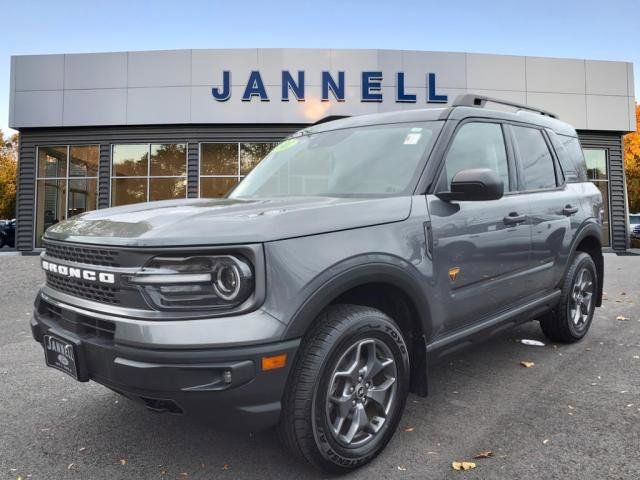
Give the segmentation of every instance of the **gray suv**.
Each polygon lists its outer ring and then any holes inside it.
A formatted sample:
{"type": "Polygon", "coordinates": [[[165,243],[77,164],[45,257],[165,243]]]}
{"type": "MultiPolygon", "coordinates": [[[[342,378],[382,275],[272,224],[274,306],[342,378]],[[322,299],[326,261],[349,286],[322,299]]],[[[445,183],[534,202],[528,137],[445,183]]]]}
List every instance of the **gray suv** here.
{"type": "Polygon", "coordinates": [[[599,190],[587,181],[585,163],[575,130],[549,113],[513,103],[514,112],[488,110],[486,97],[467,95],[458,98],[452,107],[377,114],[331,121],[305,128],[281,143],[224,199],[193,199],[140,204],[84,213],[47,229],[41,261],[47,281],[38,294],[31,324],[34,338],[43,345],[46,363],[81,381],[93,380],[154,410],[212,418],[220,425],[253,429],[277,426],[284,444],[299,457],[328,472],[344,472],[367,463],[380,453],[395,432],[408,394],[427,395],[429,364],[462,344],[486,338],[505,327],[537,318],[545,335],[554,342],[576,342],[586,334],[602,297],[603,259],[601,252],[602,200],[599,190]]]}

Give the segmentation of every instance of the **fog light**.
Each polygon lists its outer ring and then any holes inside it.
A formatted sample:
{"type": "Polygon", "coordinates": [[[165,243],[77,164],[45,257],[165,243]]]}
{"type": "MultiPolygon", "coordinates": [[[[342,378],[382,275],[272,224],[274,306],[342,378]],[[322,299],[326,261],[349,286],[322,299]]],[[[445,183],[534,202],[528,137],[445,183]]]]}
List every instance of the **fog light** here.
{"type": "Polygon", "coordinates": [[[262,357],[261,364],[262,370],[265,371],[277,369],[282,368],[286,365],[287,357],[287,353],[283,353],[278,355],[266,357],[262,357]]]}

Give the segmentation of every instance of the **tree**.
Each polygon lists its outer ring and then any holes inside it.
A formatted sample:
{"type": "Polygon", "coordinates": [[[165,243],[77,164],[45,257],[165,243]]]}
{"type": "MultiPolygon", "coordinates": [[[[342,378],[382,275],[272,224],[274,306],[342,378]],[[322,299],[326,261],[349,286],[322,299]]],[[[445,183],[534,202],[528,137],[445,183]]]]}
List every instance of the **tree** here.
{"type": "Polygon", "coordinates": [[[636,118],[637,122],[636,131],[628,134],[624,136],[624,161],[626,177],[629,211],[632,213],[640,212],[640,104],[636,106],[636,118]]]}
{"type": "Polygon", "coordinates": [[[0,219],[10,219],[15,218],[16,204],[17,180],[17,161],[18,133],[7,139],[5,139],[3,132],[0,130],[0,219]]]}

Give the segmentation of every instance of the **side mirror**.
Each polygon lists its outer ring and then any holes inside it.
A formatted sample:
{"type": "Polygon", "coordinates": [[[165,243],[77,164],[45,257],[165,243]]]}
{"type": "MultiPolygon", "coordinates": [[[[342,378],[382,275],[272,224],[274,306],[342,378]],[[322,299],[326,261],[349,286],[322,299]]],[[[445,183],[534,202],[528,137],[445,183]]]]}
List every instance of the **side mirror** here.
{"type": "Polygon", "coordinates": [[[455,174],[451,182],[450,191],[436,193],[437,197],[444,201],[450,201],[454,200],[463,201],[472,201],[495,200],[499,199],[503,196],[504,188],[503,181],[496,174],[493,170],[481,168],[476,169],[468,169],[462,170],[455,174]]]}

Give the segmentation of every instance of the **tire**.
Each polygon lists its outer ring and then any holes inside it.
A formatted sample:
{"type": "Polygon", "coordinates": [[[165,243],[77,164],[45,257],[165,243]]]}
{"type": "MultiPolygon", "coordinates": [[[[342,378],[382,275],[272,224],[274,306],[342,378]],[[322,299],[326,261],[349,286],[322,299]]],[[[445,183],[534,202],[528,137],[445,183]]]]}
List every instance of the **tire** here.
{"type": "Polygon", "coordinates": [[[552,341],[564,343],[573,343],[582,339],[587,333],[592,322],[595,309],[595,300],[598,294],[598,278],[597,271],[594,261],[587,253],[579,252],[573,259],[567,271],[562,286],[560,303],[540,320],[540,326],[545,336],[552,341]]]}
{"type": "Polygon", "coordinates": [[[0,248],[3,248],[6,242],[5,239],[4,235],[0,235],[0,248]]]}
{"type": "Polygon", "coordinates": [[[408,392],[410,375],[409,354],[401,332],[395,323],[382,312],[373,308],[353,305],[336,305],[328,308],[318,319],[315,325],[303,340],[285,392],[278,432],[285,447],[298,457],[329,473],[345,473],[368,463],[382,451],[393,435],[401,418],[408,392]]]}

